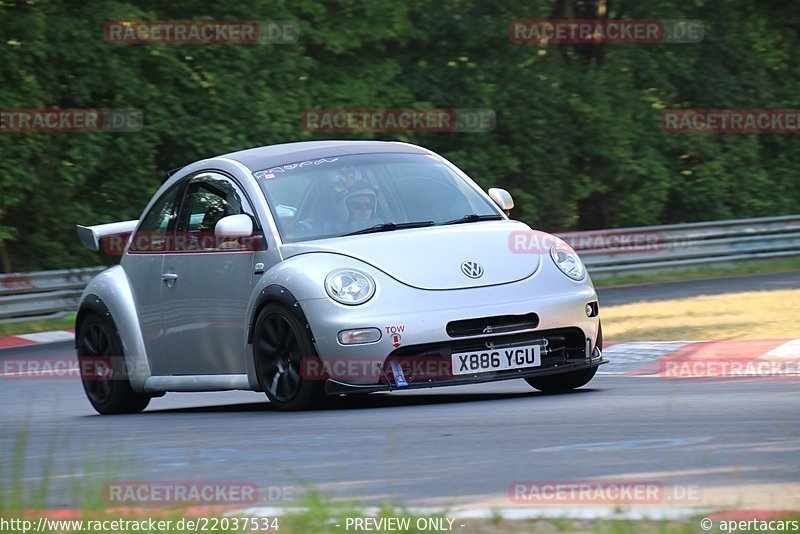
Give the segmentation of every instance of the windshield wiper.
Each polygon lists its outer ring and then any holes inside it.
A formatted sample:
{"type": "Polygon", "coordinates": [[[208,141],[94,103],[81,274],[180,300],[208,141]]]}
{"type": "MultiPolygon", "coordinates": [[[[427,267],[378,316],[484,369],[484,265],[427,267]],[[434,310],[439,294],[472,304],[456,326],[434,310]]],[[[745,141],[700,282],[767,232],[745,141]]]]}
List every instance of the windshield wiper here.
{"type": "Polygon", "coordinates": [[[422,227],[435,225],[433,221],[416,221],[418,222],[395,223],[391,222],[387,223],[383,223],[356,231],[344,234],[342,236],[347,236],[372,233],[391,231],[400,229],[422,227]]]}
{"type": "Polygon", "coordinates": [[[472,214],[468,214],[463,217],[442,223],[440,224],[445,225],[458,224],[469,223],[487,220],[500,220],[504,218],[496,214],[484,215],[472,214]]]}

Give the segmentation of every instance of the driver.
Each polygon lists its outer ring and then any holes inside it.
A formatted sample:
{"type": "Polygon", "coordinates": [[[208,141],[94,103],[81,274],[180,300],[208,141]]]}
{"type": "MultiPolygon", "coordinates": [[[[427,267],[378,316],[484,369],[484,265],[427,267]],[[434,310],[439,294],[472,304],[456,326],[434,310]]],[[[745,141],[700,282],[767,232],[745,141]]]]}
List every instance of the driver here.
{"type": "Polygon", "coordinates": [[[348,218],[344,225],[343,231],[354,231],[376,225],[382,222],[376,215],[377,201],[377,195],[373,187],[365,179],[360,179],[352,184],[344,199],[348,214],[348,218]]]}

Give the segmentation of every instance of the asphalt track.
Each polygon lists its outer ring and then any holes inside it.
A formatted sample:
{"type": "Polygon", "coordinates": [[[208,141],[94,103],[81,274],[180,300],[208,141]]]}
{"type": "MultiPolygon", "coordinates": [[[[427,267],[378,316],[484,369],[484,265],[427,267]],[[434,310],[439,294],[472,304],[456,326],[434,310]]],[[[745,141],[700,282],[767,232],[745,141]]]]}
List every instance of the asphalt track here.
{"type": "MultiPolygon", "coordinates": [[[[287,414],[273,410],[261,393],[243,392],[169,394],[153,401],[144,413],[130,416],[98,417],[87,402],[78,380],[0,379],[0,405],[3,411],[0,444],[0,491],[9,492],[14,465],[22,470],[15,478],[35,487],[49,487],[48,496],[41,504],[50,507],[76,507],[107,481],[222,481],[259,484],[263,491],[261,505],[290,504],[312,486],[331,497],[354,498],[370,505],[389,498],[420,506],[514,508],[508,489],[516,481],[655,481],[671,489],[655,506],[793,509],[800,507],[800,420],[797,381],[740,379],[689,381],[599,374],[586,388],[567,394],[543,395],[519,380],[489,384],[335,399],[328,410],[287,414]]],[[[602,304],[711,292],[800,287],[800,273],[601,289],[602,304]]],[[[75,353],[67,342],[0,351],[0,358],[67,355],[75,353]]],[[[602,369],[613,372],[613,362],[602,369]]]]}

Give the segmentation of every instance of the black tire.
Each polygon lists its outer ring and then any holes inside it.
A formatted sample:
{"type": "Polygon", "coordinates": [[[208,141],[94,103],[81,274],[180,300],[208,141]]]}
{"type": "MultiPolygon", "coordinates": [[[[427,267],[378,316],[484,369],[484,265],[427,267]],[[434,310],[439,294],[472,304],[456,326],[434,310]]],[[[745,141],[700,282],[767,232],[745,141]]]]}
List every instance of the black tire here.
{"type": "Polygon", "coordinates": [[[90,312],[82,321],[77,337],[78,359],[83,387],[88,399],[97,412],[104,415],[139,413],[149,405],[150,396],[138,393],[133,390],[128,379],[128,371],[118,333],[112,319],[90,312]]]}
{"type": "Polygon", "coordinates": [[[319,360],[306,326],[299,321],[293,314],[280,305],[269,303],[261,310],[255,324],[253,339],[253,352],[255,371],[260,386],[275,407],[283,411],[295,411],[312,409],[320,407],[324,398],[324,379],[320,376],[308,377],[303,369],[318,368],[308,365],[309,358],[319,360]]]}
{"type": "Polygon", "coordinates": [[[597,371],[598,365],[593,367],[559,374],[540,377],[526,378],[526,382],[534,388],[540,391],[548,393],[563,392],[578,388],[588,383],[594,376],[597,371]]]}
{"type": "MultiPolygon", "coordinates": [[[[555,375],[530,378],[526,379],[529,385],[538,390],[549,393],[569,391],[583,386],[589,382],[594,376],[599,366],[555,375]]],[[[603,345],[602,326],[598,323],[598,335],[596,340],[595,347],[602,350],[603,345]]]]}

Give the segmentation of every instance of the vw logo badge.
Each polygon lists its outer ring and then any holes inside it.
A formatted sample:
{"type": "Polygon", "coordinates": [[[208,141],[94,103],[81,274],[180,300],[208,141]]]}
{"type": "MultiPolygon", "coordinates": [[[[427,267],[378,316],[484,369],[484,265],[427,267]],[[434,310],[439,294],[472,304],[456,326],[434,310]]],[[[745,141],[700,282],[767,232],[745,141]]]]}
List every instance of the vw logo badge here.
{"type": "Polygon", "coordinates": [[[461,270],[463,274],[470,278],[476,279],[480,277],[484,274],[484,270],[482,266],[478,263],[473,261],[466,261],[461,264],[461,270]]]}

